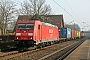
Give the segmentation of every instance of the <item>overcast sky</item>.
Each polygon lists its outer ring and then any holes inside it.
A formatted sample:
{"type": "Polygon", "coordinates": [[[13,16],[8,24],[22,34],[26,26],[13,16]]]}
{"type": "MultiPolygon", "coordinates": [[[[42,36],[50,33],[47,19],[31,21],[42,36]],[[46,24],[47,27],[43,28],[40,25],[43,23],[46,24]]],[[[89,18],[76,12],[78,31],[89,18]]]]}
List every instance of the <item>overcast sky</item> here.
{"type": "MultiPolygon", "coordinates": [[[[64,22],[68,24],[74,24],[75,23],[79,25],[82,31],[82,28],[84,28],[83,30],[90,30],[90,0],[46,0],[46,4],[50,4],[51,7],[52,8],[52,14],[56,14],[56,15],[59,15],[62,14],[64,16],[64,22]],[[58,4],[55,3],[56,1],[58,4]],[[69,23],[72,22],[72,23],[69,23]],[[60,7],[60,6],[62,6],[60,7]],[[62,8],[64,8],[62,9],[62,8]],[[66,12],[66,11],[68,11],[66,12]],[[67,12],[69,12],[67,13],[67,12]],[[83,23],[83,22],[85,22],[83,23]],[[55,2],[54,2],[55,1],[55,2]],[[59,5],[58,4],[59,4],[59,5]],[[61,8],[62,7],[62,8],[61,8]]],[[[13,0],[13,1],[17,1],[19,3],[19,2],[22,2],[23,0],[13,0]]]]}
{"type": "Polygon", "coordinates": [[[90,27],[89,26],[90,26],[90,0],[54,0],[54,1],[53,0],[46,0],[47,4],[50,4],[52,8],[52,10],[55,14],[63,14],[64,15],[64,20],[66,23],[69,23],[72,24],[72,23],[69,22],[75,21],[73,22],[74,23],[78,24],[80,26],[80,28],[86,28],[82,30],[90,30],[90,27]],[[55,3],[56,1],[58,4],[55,3]],[[88,26],[88,27],[85,27],[85,26],[88,26]],[[61,7],[63,7],[63,9],[61,7]],[[65,9],[64,11],[63,9],[65,9]],[[60,4],[58,5],[58,4],[60,4]],[[60,7],[60,6],[62,6],[60,7]],[[65,10],[67,10],[65,11],[65,10]],[[66,12],[66,11],[68,11],[66,12]],[[67,12],[69,12],[67,13],[67,12]],[[68,13],[70,13],[68,14],[68,13]],[[69,15],[69,14],[71,14],[69,15]],[[55,1],[55,2],[54,1],[55,1]],[[60,5],[60,6],[59,6],[60,5]],[[84,23],[83,23],[84,22],[84,23]]]}

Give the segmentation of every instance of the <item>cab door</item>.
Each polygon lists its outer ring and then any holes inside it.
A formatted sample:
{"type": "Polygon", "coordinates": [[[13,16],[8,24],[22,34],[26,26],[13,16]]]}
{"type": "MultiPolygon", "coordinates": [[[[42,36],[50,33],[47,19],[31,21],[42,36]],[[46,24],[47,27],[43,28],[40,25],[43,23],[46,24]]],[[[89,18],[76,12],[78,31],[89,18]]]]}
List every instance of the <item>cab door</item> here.
{"type": "Polygon", "coordinates": [[[38,39],[39,40],[41,40],[41,25],[38,25],[38,36],[39,34],[38,39]]]}

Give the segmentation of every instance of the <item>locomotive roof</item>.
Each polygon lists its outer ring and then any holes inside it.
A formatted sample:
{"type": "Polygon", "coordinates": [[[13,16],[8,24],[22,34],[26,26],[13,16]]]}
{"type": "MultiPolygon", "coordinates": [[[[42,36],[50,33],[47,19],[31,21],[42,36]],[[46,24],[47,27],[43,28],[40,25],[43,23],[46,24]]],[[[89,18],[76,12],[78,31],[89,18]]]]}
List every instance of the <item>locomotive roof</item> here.
{"type": "Polygon", "coordinates": [[[47,26],[58,27],[55,25],[53,25],[49,23],[41,22],[42,24],[47,26]]]}

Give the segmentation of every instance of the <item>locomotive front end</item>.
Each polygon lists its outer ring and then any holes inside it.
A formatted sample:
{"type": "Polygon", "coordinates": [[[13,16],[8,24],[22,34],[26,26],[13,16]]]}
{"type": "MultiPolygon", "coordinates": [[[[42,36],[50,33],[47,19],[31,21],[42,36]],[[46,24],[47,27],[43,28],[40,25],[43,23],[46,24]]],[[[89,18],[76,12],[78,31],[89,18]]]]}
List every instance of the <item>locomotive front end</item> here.
{"type": "Polygon", "coordinates": [[[15,39],[14,41],[16,46],[21,47],[28,47],[32,45],[34,45],[35,41],[34,43],[33,37],[34,23],[32,23],[26,20],[27,21],[23,20],[25,21],[18,21],[17,25],[16,26],[15,39]]]}

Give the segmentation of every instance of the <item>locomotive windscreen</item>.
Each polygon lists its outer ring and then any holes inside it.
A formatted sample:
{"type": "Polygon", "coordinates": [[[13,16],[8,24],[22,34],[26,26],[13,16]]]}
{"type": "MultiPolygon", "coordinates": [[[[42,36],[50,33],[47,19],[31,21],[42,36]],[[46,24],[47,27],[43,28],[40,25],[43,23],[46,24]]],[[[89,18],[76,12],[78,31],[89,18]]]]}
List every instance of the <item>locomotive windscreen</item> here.
{"type": "Polygon", "coordinates": [[[34,28],[34,24],[26,24],[26,29],[33,29],[34,28]]]}
{"type": "Polygon", "coordinates": [[[18,29],[33,29],[34,28],[34,24],[18,24],[18,29]]]}

